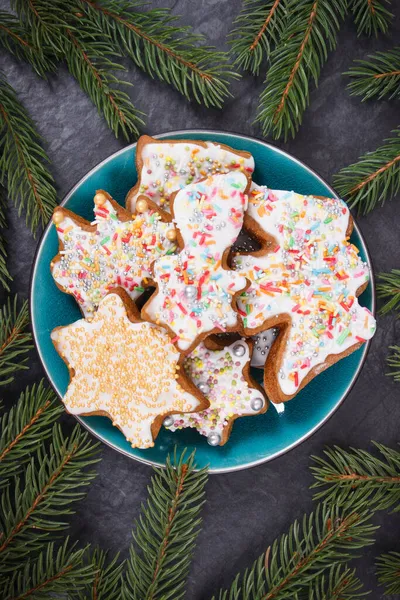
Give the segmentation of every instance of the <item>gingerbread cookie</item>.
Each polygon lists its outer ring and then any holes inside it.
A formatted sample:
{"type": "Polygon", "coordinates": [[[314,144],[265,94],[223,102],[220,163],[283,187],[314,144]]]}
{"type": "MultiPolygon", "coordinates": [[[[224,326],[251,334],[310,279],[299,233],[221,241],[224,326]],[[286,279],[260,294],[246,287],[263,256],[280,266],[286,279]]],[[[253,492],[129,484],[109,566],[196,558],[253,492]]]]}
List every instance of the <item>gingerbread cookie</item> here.
{"type": "Polygon", "coordinates": [[[126,204],[128,210],[134,210],[136,201],[139,195],[144,195],[163,208],[169,211],[169,201],[173,193],[187,185],[197,182],[212,175],[232,171],[242,171],[250,176],[254,170],[254,160],[248,152],[237,151],[223,144],[191,140],[158,140],[145,135],[138,139],[136,154],[136,166],[139,180],[128,194],[126,204]]]}
{"type": "Polygon", "coordinates": [[[270,190],[264,187],[254,186],[249,198],[249,214],[257,225],[252,232],[260,241],[269,243],[269,248],[250,255],[238,255],[234,261],[237,271],[251,281],[251,286],[238,298],[238,306],[247,336],[258,333],[270,327],[278,327],[280,332],[266,360],[265,389],[271,401],[280,402],[290,399],[320,372],[357,349],[375,333],[375,319],[368,309],[360,306],[356,297],[367,287],[369,276],[368,266],[358,257],[358,249],[348,240],[353,228],[353,221],[345,203],[337,199],[306,196],[292,192],[270,190]]]}
{"type": "Polygon", "coordinates": [[[180,411],[184,412],[204,409],[209,405],[203,395],[186,376],[181,366],[182,359],[163,329],[141,321],[133,304],[123,290],[115,290],[102,299],[92,319],[82,319],[64,327],[59,327],[52,331],[51,337],[57,351],[66,363],[70,372],[70,382],[63,401],[68,412],[77,415],[107,415],[122,432],[133,447],[146,448],[152,446],[166,415],[180,411]]]}
{"type": "Polygon", "coordinates": [[[137,208],[140,213],[133,215],[116,203],[106,192],[98,190],[94,198],[94,210],[95,220],[91,223],[62,207],[55,208],[53,218],[59,240],[59,252],[51,264],[51,271],[57,285],[62,291],[73,295],[85,316],[92,315],[101,300],[112,287],[121,286],[133,300],[139,297],[144,291],[150,272],[151,263],[159,256],[172,253],[176,248],[176,233],[170,217],[149,201],[143,201],[137,208]]]}
{"type": "Polygon", "coordinates": [[[142,316],[146,320],[160,324],[168,329],[178,349],[185,354],[190,353],[199,342],[211,333],[238,331],[241,326],[235,308],[237,294],[247,286],[246,279],[228,268],[227,257],[231,247],[241,229],[247,204],[248,178],[240,171],[222,175],[215,175],[201,182],[189,185],[175,194],[171,206],[177,228],[178,243],[181,250],[176,256],[165,256],[156,260],[153,266],[153,279],[157,286],[157,290],[143,307],[142,316]]]}
{"type": "Polygon", "coordinates": [[[210,402],[210,407],[202,411],[189,414],[174,414],[167,417],[164,421],[164,426],[173,431],[184,428],[195,428],[201,435],[206,436],[209,444],[213,446],[223,445],[228,441],[234,421],[239,417],[255,415],[263,413],[267,410],[268,405],[262,390],[252,379],[249,372],[252,342],[242,339],[224,347],[207,337],[204,342],[200,343],[185,360],[183,366],[186,373],[210,402]]]}

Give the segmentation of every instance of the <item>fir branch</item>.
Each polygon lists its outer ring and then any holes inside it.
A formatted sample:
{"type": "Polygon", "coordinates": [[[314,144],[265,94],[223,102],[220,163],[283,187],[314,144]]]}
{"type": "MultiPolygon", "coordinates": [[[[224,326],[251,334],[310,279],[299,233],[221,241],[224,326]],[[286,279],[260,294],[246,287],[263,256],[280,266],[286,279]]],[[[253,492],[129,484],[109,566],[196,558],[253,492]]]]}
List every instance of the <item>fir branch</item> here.
{"type": "Polygon", "coordinates": [[[351,95],[363,95],[362,102],[375,96],[382,100],[386,95],[390,99],[400,96],[400,46],[399,46],[384,52],[378,52],[374,55],[370,55],[368,60],[359,60],[355,61],[355,66],[345,73],[354,79],[347,86],[350,91],[351,95]]]}
{"type": "Polygon", "coordinates": [[[65,592],[76,592],[82,589],[93,581],[94,574],[92,564],[84,564],[83,557],[88,548],[76,549],[76,545],[70,545],[68,537],[57,550],[53,543],[46,544],[39,554],[36,560],[22,563],[18,570],[14,571],[4,582],[2,590],[4,595],[2,595],[2,600],[21,600],[37,598],[47,598],[55,594],[60,594],[65,598],[65,592]]]}
{"type": "MultiPolygon", "coordinates": [[[[304,600],[358,600],[369,594],[363,590],[363,586],[354,569],[350,569],[347,565],[340,565],[332,565],[330,569],[322,572],[322,574],[314,580],[309,589],[304,592],[304,600]]],[[[298,600],[303,600],[303,594],[300,594],[298,600]]]]}
{"type": "Polygon", "coordinates": [[[393,370],[388,373],[388,375],[393,377],[396,382],[400,382],[400,346],[394,345],[396,346],[389,346],[389,349],[393,351],[391,355],[388,356],[386,360],[389,366],[393,370]]]}
{"type": "Polygon", "coordinates": [[[377,574],[379,582],[385,587],[385,594],[389,595],[393,594],[394,595],[400,594],[400,553],[398,552],[392,551],[386,554],[382,554],[377,560],[376,567],[377,565],[377,574]]]}
{"type": "Polygon", "coordinates": [[[41,145],[41,140],[32,121],[23,106],[19,101],[13,88],[7,83],[2,74],[0,74],[0,183],[6,183],[8,194],[12,199],[19,210],[19,215],[23,209],[26,213],[26,222],[30,224],[31,229],[34,233],[39,225],[46,225],[56,204],[56,192],[54,186],[54,181],[46,166],[49,161],[47,155],[41,145]]]}
{"type": "Polygon", "coordinates": [[[96,547],[92,552],[88,553],[85,557],[85,563],[92,565],[94,575],[93,580],[86,585],[78,595],[79,600],[86,600],[90,598],[92,600],[121,600],[122,573],[125,565],[125,561],[118,564],[119,554],[117,554],[110,562],[108,558],[108,552],[103,551],[96,547]]]}
{"type": "Polygon", "coordinates": [[[9,412],[0,416],[0,488],[8,483],[9,479],[19,472],[32,455],[52,433],[52,425],[63,412],[63,407],[57,400],[54,393],[45,387],[42,380],[38,385],[34,384],[31,388],[27,388],[20,396],[18,401],[9,412]]]}
{"type": "Polygon", "coordinates": [[[393,269],[388,273],[382,273],[378,275],[379,282],[376,286],[377,294],[378,298],[386,299],[386,303],[380,308],[380,314],[386,314],[393,310],[395,311],[400,310],[400,269],[393,269]]]}
{"type": "Polygon", "coordinates": [[[98,444],[92,444],[88,437],[78,425],[69,437],[65,438],[59,425],[55,424],[52,431],[52,442],[48,450],[41,446],[26,468],[23,478],[16,477],[12,498],[8,486],[3,492],[1,504],[3,513],[1,517],[0,556],[0,572],[6,572],[13,569],[28,552],[40,549],[44,541],[51,533],[65,528],[67,524],[59,519],[64,515],[69,515],[74,513],[70,505],[84,497],[84,488],[94,479],[95,471],[85,469],[98,462],[97,453],[98,444]]]}
{"type": "Polygon", "coordinates": [[[283,600],[289,598],[299,598],[310,592],[310,587],[316,585],[315,580],[320,577],[322,571],[332,565],[344,564],[351,556],[352,552],[372,543],[371,535],[376,528],[370,524],[368,513],[344,512],[334,506],[329,506],[325,503],[318,505],[315,512],[304,516],[301,526],[297,520],[291,526],[288,532],[277,539],[241,577],[237,576],[229,590],[221,590],[218,596],[218,600],[283,600]]]}
{"type": "Polygon", "coordinates": [[[229,80],[238,76],[232,70],[227,53],[217,51],[211,47],[198,45],[204,42],[203,36],[193,34],[189,28],[175,25],[177,18],[172,16],[169,9],[154,9],[144,13],[135,10],[143,4],[138,1],[131,2],[116,0],[106,0],[100,3],[95,0],[79,0],[83,12],[98,25],[99,29],[108,35],[137,66],[152,76],[170,84],[188,99],[194,98],[197,102],[209,106],[221,107],[225,98],[231,95],[228,89],[229,80]]]}
{"type": "Polygon", "coordinates": [[[393,18],[393,14],[387,9],[385,5],[390,5],[390,0],[351,0],[350,5],[351,10],[354,16],[354,20],[357,27],[358,35],[364,34],[377,36],[380,33],[387,33],[389,27],[393,18]]]}
{"type": "Polygon", "coordinates": [[[5,238],[4,240],[3,232],[7,226],[5,210],[5,200],[3,190],[0,190],[0,283],[6,291],[10,291],[9,284],[12,280],[12,278],[9,272],[6,261],[7,256],[5,238]]]}
{"type": "Polygon", "coordinates": [[[204,489],[208,476],[206,468],[195,472],[194,453],[185,460],[185,451],[178,460],[175,455],[173,462],[168,456],[165,469],[157,469],[152,479],[148,500],[135,527],[133,535],[136,545],[130,547],[130,555],[127,565],[126,579],[123,588],[123,599],[130,600],[178,600],[183,598],[185,583],[201,521],[199,514],[204,501],[204,489]]]}
{"type": "Polygon", "coordinates": [[[85,30],[82,24],[78,32],[68,28],[66,32],[64,47],[65,58],[70,72],[95,105],[99,113],[103,115],[108,125],[118,138],[120,132],[128,140],[131,134],[138,136],[139,132],[138,126],[144,124],[139,111],[135,109],[127,93],[115,87],[122,83],[129,84],[118,79],[113,73],[114,69],[123,70],[122,66],[108,57],[109,51],[107,41],[103,39],[100,31],[91,32],[89,28],[85,30]]]}
{"type": "Polygon", "coordinates": [[[0,387],[14,381],[14,373],[19,370],[27,369],[27,359],[26,355],[32,347],[31,340],[31,334],[26,331],[29,322],[28,307],[26,300],[18,311],[18,299],[15,295],[13,302],[10,297],[5,304],[0,308],[0,387]]]}
{"type": "Polygon", "coordinates": [[[267,74],[266,85],[260,97],[259,113],[257,119],[261,123],[264,136],[270,134],[276,139],[283,137],[286,141],[289,135],[294,136],[301,123],[303,113],[309,102],[309,80],[313,79],[317,86],[321,69],[328,56],[328,49],[332,50],[336,44],[336,37],[340,21],[344,16],[346,9],[346,0],[289,0],[286,11],[290,16],[284,36],[271,55],[271,66],[267,74]]]}
{"type": "Polygon", "coordinates": [[[357,208],[359,213],[368,214],[378,204],[383,204],[386,199],[390,199],[396,195],[400,189],[400,127],[392,132],[393,136],[385,140],[385,144],[379,147],[374,151],[361,156],[358,162],[342,169],[333,179],[334,185],[339,194],[346,198],[351,208],[357,208]]]}
{"type": "Polygon", "coordinates": [[[44,76],[47,71],[54,69],[55,65],[48,55],[44,55],[43,48],[39,46],[35,46],[27,31],[18,18],[8,12],[0,11],[0,44],[7,50],[16,57],[29,63],[40,76],[44,76]]]}
{"type": "Polygon", "coordinates": [[[24,24],[26,30],[30,32],[31,38],[35,47],[41,48],[45,48],[48,53],[54,54],[56,58],[61,58],[63,54],[63,49],[62,45],[68,23],[66,17],[73,6],[73,2],[69,3],[68,10],[65,2],[58,0],[11,0],[11,6],[17,12],[20,19],[24,24]]]}
{"type": "Polygon", "coordinates": [[[314,499],[320,499],[339,506],[348,505],[356,509],[368,505],[371,510],[387,510],[393,507],[393,512],[400,511],[400,451],[391,449],[381,444],[373,442],[380,454],[380,458],[360,449],[351,449],[347,451],[338,447],[329,448],[324,451],[325,458],[312,456],[316,465],[310,468],[316,480],[311,488],[324,488],[314,495],[314,499]]]}
{"type": "Polygon", "coordinates": [[[266,2],[259,0],[244,0],[242,9],[234,22],[235,27],[229,35],[229,42],[233,53],[236,57],[235,64],[241,69],[249,71],[258,76],[261,64],[265,58],[270,52],[271,46],[276,44],[279,39],[283,34],[286,24],[287,15],[285,7],[287,0],[270,0],[266,2]]]}

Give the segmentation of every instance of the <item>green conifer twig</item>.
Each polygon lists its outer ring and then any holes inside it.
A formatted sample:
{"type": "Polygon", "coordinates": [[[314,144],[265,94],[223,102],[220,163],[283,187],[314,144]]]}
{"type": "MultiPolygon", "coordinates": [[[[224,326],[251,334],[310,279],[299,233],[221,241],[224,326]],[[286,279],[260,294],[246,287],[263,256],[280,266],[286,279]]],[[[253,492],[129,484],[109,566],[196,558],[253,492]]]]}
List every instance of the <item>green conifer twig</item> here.
{"type": "Polygon", "coordinates": [[[67,591],[69,596],[83,589],[93,581],[94,574],[92,563],[86,564],[82,561],[88,548],[77,549],[75,544],[70,545],[68,537],[57,550],[53,542],[44,545],[35,559],[22,562],[18,569],[1,582],[2,590],[2,600],[21,600],[49,598],[56,594],[64,598],[67,591]]]}
{"type": "Polygon", "coordinates": [[[50,437],[53,424],[63,412],[63,408],[56,398],[54,393],[45,387],[43,379],[39,384],[26,388],[10,411],[0,416],[0,488],[9,482],[10,478],[17,474],[42,444],[44,440],[50,437]]]}
{"type": "Polygon", "coordinates": [[[347,86],[352,95],[362,95],[364,101],[376,96],[381,99],[387,96],[390,99],[400,96],[400,46],[384,52],[379,52],[369,56],[369,60],[358,60],[354,61],[354,66],[345,74],[351,77],[352,81],[347,86]]]}
{"type": "Polygon", "coordinates": [[[26,365],[27,358],[26,355],[32,347],[31,340],[31,335],[26,330],[29,322],[28,305],[26,300],[18,310],[18,299],[16,295],[12,301],[10,297],[3,306],[0,306],[0,387],[12,382],[16,371],[29,368],[26,365]]]}
{"type": "Polygon", "coordinates": [[[379,147],[375,151],[367,153],[360,157],[359,161],[342,169],[333,179],[334,186],[341,197],[346,198],[350,207],[358,209],[359,213],[367,214],[378,204],[382,204],[396,195],[400,189],[400,128],[396,128],[391,137],[385,140],[386,143],[379,147]]]}
{"type": "Polygon", "coordinates": [[[314,499],[323,501],[339,506],[350,506],[355,509],[368,505],[371,510],[387,510],[392,508],[393,512],[400,511],[400,451],[389,448],[381,444],[373,442],[380,454],[379,458],[364,450],[358,449],[345,450],[338,447],[328,448],[324,451],[325,458],[313,456],[314,464],[311,468],[316,481],[311,487],[321,490],[314,494],[314,499]]]}
{"type": "Polygon", "coordinates": [[[376,563],[378,580],[385,588],[385,594],[389,595],[393,594],[394,595],[400,594],[400,552],[391,551],[391,552],[382,555],[378,558],[376,563]]]}
{"type": "Polygon", "coordinates": [[[66,523],[60,520],[62,516],[72,514],[71,504],[81,499],[84,495],[83,488],[90,484],[96,472],[86,469],[100,460],[96,457],[98,445],[91,443],[86,432],[84,434],[78,424],[69,437],[65,438],[59,425],[55,424],[52,431],[50,448],[46,449],[43,445],[39,447],[35,456],[31,458],[25,470],[23,478],[16,477],[12,496],[8,486],[4,489],[1,500],[3,512],[0,523],[2,532],[0,536],[0,573],[12,572],[24,556],[33,550],[39,550],[48,536],[53,532],[65,529],[66,523]]]}
{"type": "Polygon", "coordinates": [[[385,299],[386,301],[384,305],[380,309],[380,314],[386,314],[393,310],[396,311],[400,310],[400,269],[393,269],[389,272],[379,274],[378,279],[379,283],[376,285],[376,289],[378,298],[385,299]]]}
{"type": "Polygon", "coordinates": [[[367,596],[369,592],[363,591],[363,585],[360,580],[356,575],[355,569],[351,569],[346,565],[333,565],[328,569],[325,570],[313,581],[308,590],[304,590],[304,596],[301,592],[297,600],[358,600],[367,596]]]}
{"type": "Polygon", "coordinates": [[[108,559],[108,554],[97,547],[91,551],[86,553],[85,558],[85,564],[91,564],[94,574],[93,578],[81,591],[78,595],[79,600],[88,600],[89,598],[93,600],[121,600],[122,573],[125,567],[125,561],[118,563],[119,553],[111,560],[108,559]]]}
{"type": "Polygon", "coordinates": [[[165,469],[156,469],[152,481],[147,502],[135,526],[133,534],[135,545],[131,545],[123,593],[123,600],[180,600],[184,595],[184,588],[201,520],[199,514],[204,501],[204,489],[207,479],[207,468],[195,472],[194,453],[186,459],[184,451],[178,460],[175,454],[173,461],[168,456],[165,469]]]}
{"type": "Polygon", "coordinates": [[[0,284],[6,291],[10,291],[9,283],[13,280],[9,272],[6,260],[7,257],[6,244],[3,233],[7,226],[5,210],[5,196],[2,189],[0,192],[0,284]]]}
{"type": "Polygon", "coordinates": [[[259,0],[244,0],[242,9],[234,22],[235,27],[231,32],[228,39],[233,53],[236,57],[235,64],[243,70],[248,70],[255,75],[259,74],[260,67],[264,59],[270,52],[271,46],[275,45],[283,33],[286,23],[287,14],[285,8],[286,0],[270,0],[266,2],[259,0]]]}
{"type": "Polygon", "coordinates": [[[389,346],[389,348],[393,352],[387,358],[387,362],[389,366],[392,370],[387,374],[393,377],[396,382],[400,382],[400,346],[396,345],[392,345],[394,346],[389,346]]]}
{"type": "Polygon", "coordinates": [[[30,224],[31,230],[35,233],[39,225],[46,225],[56,204],[56,192],[54,186],[54,181],[46,166],[49,161],[46,153],[41,145],[41,140],[32,121],[23,106],[19,101],[13,88],[7,83],[2,74],[0,76],[0,183],[6,186],[10,197],[18,208],[20,213],[24,210],[26,214],[26,222],[30,224]]]}
{"type": "Polygon", "coordinates": [[[289,531],[278,538],[254,563],[242,576],[238,575],[229,590],[222,591],[212,600],[280,600],[303,597],[309,593],[311,587],[323,571],[333,565],[345,564],[356,550],[372,543],[372,533],[376,529],[369,521],[369,516],[367,512],[340,511],[337,507],[324,504],[317,505],[315,512],[304,516],[301,525],[297,520],[290,526],[289,531]]]}
{"type": "Polygon", "coordinates": [[[377,36],[380,33],[387,33],[394,15],[385,7],[390,5],[390,0],[350,0],[350,8],[354,16],[354,20],[357,27],[358,36],[364,33],[370,36],[373,35],[377,36]]]}
{"type": "Polygon", "coordinates": [[[265,89],[261,94],[257,121],[261,123],[263,135],[271,134],[275,139],[282,138],[286,140],[290,134],[294,137],[301,123],[303,113],[309,102],[309,82],[311,78],[317,85],[321,69],[327,58],[329,49],[332,50],[336,44],[336,35],[346,10],[346,0],[289,0],[286,11],[290,16],[284,35],[271,55],[271,66],[267,74],[265,89]]]}

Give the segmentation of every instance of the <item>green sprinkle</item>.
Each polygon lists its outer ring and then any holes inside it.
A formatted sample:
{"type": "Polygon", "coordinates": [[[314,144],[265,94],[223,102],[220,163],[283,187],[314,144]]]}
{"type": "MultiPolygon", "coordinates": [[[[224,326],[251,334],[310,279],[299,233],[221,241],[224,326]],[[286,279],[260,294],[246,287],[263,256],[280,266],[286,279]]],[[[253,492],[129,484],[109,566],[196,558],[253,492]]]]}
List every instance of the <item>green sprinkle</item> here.
{"type": "Polygon", "coordinates": [[[289,247],[292,248],[294,244],[294,238],[291,236],[289,240],[289,247]]]}
{"type": "Polygon", "coordinates": [[[246,306],[246,314],[249,315],[251,311],[250,305],[248,303],[246,306]]]}
{"type": "Polygon", "coordinates": [[[350,329],[348,328],[346,328],[340,335],[337,340],[338,345],[342,345],[345,340],[350,333],[350,329]]]}
{"type": "Polygon", "coordinates": [[[110,213],[110,218],[116,221],[118,221],[118,218],[114,213],[110,213]]]}
{"type": "Polygon", "coordinates": [[[247,317],[244,317],[243,320],[244,327],[247,328],[247,317]]]}
{"type": "Polygon", "coordinates": [[[144,290],[146,289],[140,286],[136,286],[134,289],[135,289],[135,291],[142,292],[146,291],[144,290]]]}
{"type": "Polygon", "coordinates": [[[330,223],[333,219],[332,217],[329,217],[324,220],[324,224],[326,224],[330,223]]]}
{"type": "Polygon", "coordinates": [[[104,238],[103,239],[100,243],[102,245],[103,245],[110,241],[110,236],[108,236],[104,238]]]}
{"type": "Polygon", "coordinates": [[[242,187],[242,185],[233,183],[231,183],[231,187],[233,187],[237,189],[241,189],[242,187]]]}

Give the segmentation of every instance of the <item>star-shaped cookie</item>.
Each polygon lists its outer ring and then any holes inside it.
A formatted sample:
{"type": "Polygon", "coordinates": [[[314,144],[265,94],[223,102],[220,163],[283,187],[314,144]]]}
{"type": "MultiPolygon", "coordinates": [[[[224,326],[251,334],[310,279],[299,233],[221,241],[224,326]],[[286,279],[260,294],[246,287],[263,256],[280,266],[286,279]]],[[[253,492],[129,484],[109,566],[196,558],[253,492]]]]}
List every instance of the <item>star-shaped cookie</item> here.
{"type": "Polygon", "coordinates": [[[158,205],[168,211],[170,199],[173,193],[185,186],[199,181],[212,175],[232,171],[244,172],[250,176],[254,170],[254,160],[250,153],[233,149],[228,146],[214,142],[195,140],[159,140],[146,135],[139,138],[136,151],[136,167],[138,175],[138,182],[127,195],[126,204],[128,210],[134,210],[139,195],[144,195],[158,205]]]}
{"type": "Polygon", "coordinates": [[[141,322],[134,305],[124,291],[117,289],[101,300],[97,311],[92,319],[82,319],[64,327],[59,327],[52,331],[51,337],[57,351],[66,363],[70,372],[70,382],[63,400],[68,413],[79,415],[107,415],[122,432],[133,447],[147,448],[152,446],[164,419],[168,414],[205,409],[208,404],[203,395],[187,377],[181,367],[182,359],[163,329],[148,323],[141,322]]]}
{"type": "Polygon", "coordinates": [[[368,265],[360,259],[358,249],[348,240],[354,225],[346,204],[338,199],[307,196],[288,191],[278,191],[254,185],[249,197],[249,214],[257,225],[251,233],[263,243],[269,243],[267,248],[253,254],[237,256],[234,261],[237,271],[251,281],[251,286],[238,298],[238,309],[242,317],[246,335],[252,335],[271,327],[278,327],[280,332],[270,351],[266,363],[264,385],[270,400],[276,403],[290,399],[320,372],[357,349],[375,333],[375,319],[367,309],[359,305],[357,298],[368,284],[369,274],[368,265]]]}
{"type": "Polygon", "coordinates": [[[173,431],[184,428],[195,428],[201,435],[206,436],[209,444],[214,446],[223,445],[228,441],[234,421],[239,417],[256,415],[266,412],[268,405],[263,391],[250,376],[250,361],[253,343],[249,340],[240,339],[224,347],[214,339],[208,338],[200,343],[185,360],[183,366],[186,373],[210,402],[210,407],[202,411],[188,414],[174,414],[167,417],[164,422],[165,426],[173,431]]]}
{"type": "Polygon", "coordinates": [[[180,251],[177,255],[161,257],[154,262],[153,269],[157,290],[142,308],[142,317],[146,320],[160,324],[168,329],[174,342],[179,350],[188,355],[201,340],[213,333],[237,331],[242,327],[235,308],[236,297],[247,285],[246,279],[231,269],[227,261],[230,250],[242,227],[247,201],[248,178],[241,172],[233,172],[223,175],[215,175],[201,182],[189,185],[176,193],[172,200],[171,208],[177,228],[177,239],[180,251]]]}
{"type": "Polygon", "coordinates": [[[172,253],[176,248],[176,233],[170,216],[162,211],[149,200],[141,203],[140,208],[141,212],[133,215],[118,204],[105,192],[99,189],[94,198],[94,210],[95,220],[91,223],[62,207],[55,208],[53,219],[59,240],[59,252],[51,264],[51,271],[56,284],[62,291],[73,295],[78,303],[82,313],[86,316],[93,314],[101,300],[111,288],[121,286],[133,300],[142,294],[148,282],[151,264],[157,257],[172,253]]]}

